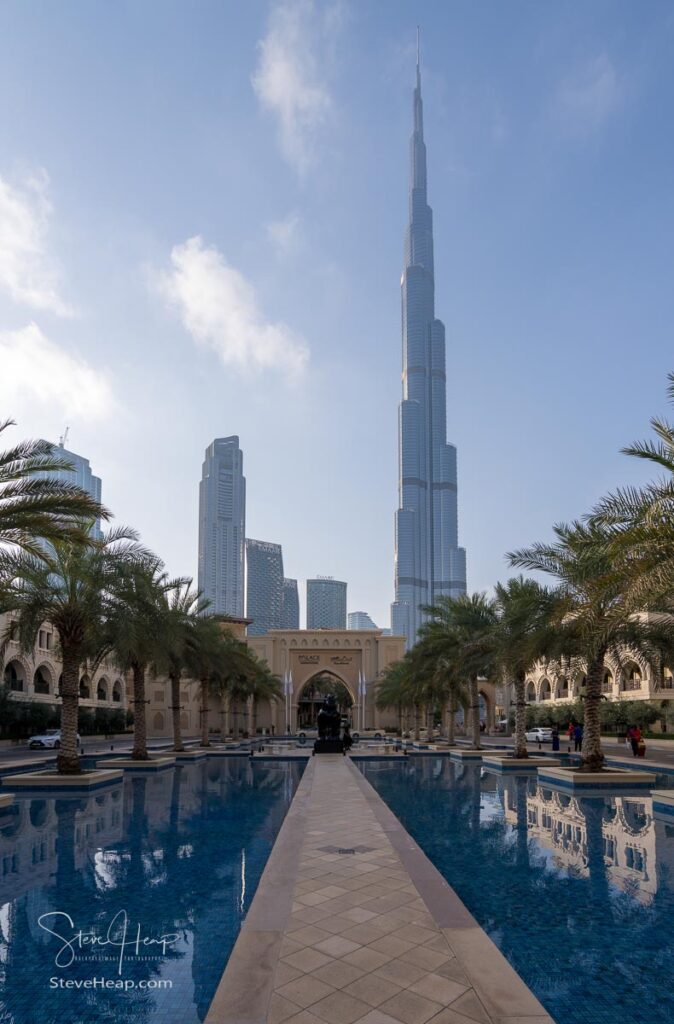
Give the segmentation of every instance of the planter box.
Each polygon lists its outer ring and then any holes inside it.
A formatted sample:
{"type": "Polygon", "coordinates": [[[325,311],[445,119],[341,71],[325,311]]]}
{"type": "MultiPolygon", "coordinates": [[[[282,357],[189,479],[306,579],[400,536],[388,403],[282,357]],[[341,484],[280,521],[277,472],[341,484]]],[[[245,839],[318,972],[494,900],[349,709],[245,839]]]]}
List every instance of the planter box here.
{"type": "Polygon", "coordinates": [[[561,761],[556,761],[549,758],[545,759],[536,757],[520,758],[516,758],[505,755],[485,755],[483,758],[483,765],[493,771],[498,772],[511,772],[535,771],[542,766],[551,767],[560,765],[561,761]]]}
{"type": "Polygon", "coordinates": [[[123,777],[123,771],[116,769],[101,769],[84,772],[79,775],[60,775],[55,772],[34,772],[11,776],[11,784],[13,789],[34,789],[55,791],[59,790],[64,791],[90,790],[112,783],[120,782],[123,777]]]}
{"type": "Polygon", "coordinates": [[[469,762],[481,762],[486,751],[482,749],[478,750],[465,748],[449,748],[449,752],[452,759],[469,762]]]}
{"type": "Polygon", "coordinates": [[[104,767],[114,765],[114,769],[130,770],[146,772],[160,771],[175,766],[175,757],[155,757],[148,760],[136,760],[129,758],[121,758],[109,759],[105,761],[97,762],[97,767],[104,767]]]}
{"type": "Polygon", "coordinates": [[[589,772],[573,767],[551,767],[548,761],[545,766],[538,769],[538,781],[542,784],[550,784],[575,791],[580,790],[603,790],[611,788],[650,788],[656,781],[655,774],[642,771],[634,771],[618,768],[605,769],[600,772],[589,772]]]}

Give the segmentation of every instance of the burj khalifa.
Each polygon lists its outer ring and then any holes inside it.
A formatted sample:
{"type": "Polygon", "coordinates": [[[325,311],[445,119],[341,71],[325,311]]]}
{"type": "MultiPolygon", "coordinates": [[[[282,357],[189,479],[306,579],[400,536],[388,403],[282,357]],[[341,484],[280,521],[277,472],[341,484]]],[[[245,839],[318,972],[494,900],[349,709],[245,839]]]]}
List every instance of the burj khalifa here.
{"type": "Polygon", "coordinates": [[[446,442],[446,385],[445,326],[435,315],[435,295],[432,211],[427,201],[426,147],[424,142],[419,51],[417,42],[416,84],[413,102],[414,122],[411,140],[411,176],[409,196],[409,221],[405,236],[404,267],[401,281],[402,303],[402,400],[399,407],[399,507],[395,516],[395,599],[391,608],[392,633],[407,637],[408,648],[414,643],[424,618],[422,607],[433,603],[442,595],[456,597],[466,592],[466,552],[458,544],[457,485],[457,447],[446,442]]]}

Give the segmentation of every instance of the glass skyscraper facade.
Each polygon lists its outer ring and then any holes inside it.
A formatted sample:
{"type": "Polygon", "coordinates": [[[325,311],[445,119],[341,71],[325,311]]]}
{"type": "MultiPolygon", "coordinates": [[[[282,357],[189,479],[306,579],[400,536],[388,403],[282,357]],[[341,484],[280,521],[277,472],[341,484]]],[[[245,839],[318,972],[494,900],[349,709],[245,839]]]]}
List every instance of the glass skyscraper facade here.
{"type": "Polygon", "coordinates": [[[199,492],[199,534],[198,585],[205,598],[210,602],[209,613],[242,617],[244,612],[244,562],[246,483],[243,473],[243,454],[240,448],[238,435],[217,439],[206,449],[199,492]]]}
{"type": "MultiPolygon", "coordinates": [[[[72,465],[72,470],[62,470],[50,472],[37,472],[36,476],[58,480],[68,484],[75,485],[88,494],[99,503],[101,502],[102,488],[101,479],[93,474],[89,460],[66,449],[63,442],[58,445],[53,445],[52,450],[55,458],[66,460],[72,465]]],[[[97,539],[102,538],[100,520],[96,520],[91,530],[92,536],[97,539]]]]}
{"type": "Polygon", "coordinates": [[[376,630],[378,628],[368,613],[360,611],[348,613],[347,620],[347,628],[350,630],[376,630]]]}
{"type": "Polygon", "coordinates": [[[283,598],[281,618],[281,629],[299,629],[300,617],[298,587],[296,579],[284,578],[283,583],[283,598]]]}
{"type": "Polygon", "coordinates": [[[336,580],[330,577],[318,577],[307,581],[307,629],[318,629],[322,628],[337,629],[346,629],[346,596],[347,586],[346,582],[336,580]]]}
{"type": "Polygon", "coordinates": [[[248,635],[262,635],[273,629],[281,629],[284,597],[284,583],[282,549],[281,545],[246,538],[246,617],[252,621],[247,628],[248,635]]]}
{"type": "Polygon", "coordinates": [[[413,97],[413,130],[411,140],[411,176],[409,198],[409,220],[405,237],[402,288],[402,401],[399,408],[399,507],[395,517],[395,597],[391,612],[393,634],[405,636],[411,647],[424,618],[420,606],[432,603],[442,595],[458,596],[466,591],[466,551],[458,546],[457,499],[457,455],[455,446],[446,442],[446,392],[445,331],[443,323],[435,317],[433,234],[432,211],[427,201],[426,150],[423,133],[423,115],[419,60],[417,55],[416,82],[413,97]]]}

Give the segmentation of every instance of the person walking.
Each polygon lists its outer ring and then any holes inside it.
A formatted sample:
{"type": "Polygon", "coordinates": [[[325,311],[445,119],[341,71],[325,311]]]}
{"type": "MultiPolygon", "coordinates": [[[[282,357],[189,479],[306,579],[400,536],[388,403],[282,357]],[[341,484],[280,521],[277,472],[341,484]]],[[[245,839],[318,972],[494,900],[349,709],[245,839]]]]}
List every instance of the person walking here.
{"type": "Polygon", "coordinates": [[[560,739],[558,727],[555,725],[552,730],[552,751],[560,751],[560,739]]]}
{"type": "Polygon", "coordinates": [[[573,740],[574,734],[574,725],[573,721],[569,721],[567,732],[568,734],[569,744],[573,740]]]}
{"type": "Polygon", "coordinates": [[[639,751],[639,746],[642,738],[640,729],[637,725],[633,725],[628,734],[634,758],[638,757],[639,751]]]}
{"type": "Polygon", "coordinates": [[[573,732],[574,742],[574,749],[576,753],[582,750],[583,726],[579,723],[575,725],[573,732]]]}

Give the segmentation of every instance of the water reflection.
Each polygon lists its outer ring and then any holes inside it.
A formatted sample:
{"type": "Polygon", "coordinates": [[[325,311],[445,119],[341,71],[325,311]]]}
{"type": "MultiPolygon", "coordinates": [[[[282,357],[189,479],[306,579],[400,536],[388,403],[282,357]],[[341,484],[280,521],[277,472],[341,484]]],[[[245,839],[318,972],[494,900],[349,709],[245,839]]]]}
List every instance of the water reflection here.
{"type": "Polygon", "coordinates": [[[593,1024],[597,1021],[642,1020],[646,1006],[652,1024],[670,1024],[674,1019],[674,935],[670,926],[673,912],[674,824],[654,816],[651,795],[645,791],[579,798],[538,785],[535,775],[497,775],[444,759],[419,758],[412,769],[396,765],[396,772],[376,773],[365,763],[363,771],[556,1020],[569,1024],[593,1024]]]}
{"type": "MultiPolygon", "coordinates": [[[[203,1020],[300,775],[299,766],[288,763],[267,766],[237,759],[206,760],[151,775],[127,774],[122,783],[93,794],[55,799],[45,794],[20,796],[10,808],[0,812],[0,1019],[17,1024],[98,1021],[149,1023],[170,1019],[177,1006],[184,1024],[203,1020]],[[85,948],[71,967],[59,971],[53,960],[62,942],[39,926],[41,915],[68,914],[75,927],[104,937],[111,921],[124,909],[129,917],[131,938],[140,925],[143,937],[176,936],[168,948],[140,947],[125,956],[121,975],[135,990],[69,988],[65,990],[50,984],[51,978],[82,982],[91,978],[118,979],[118,950],[85,948]],[[155,986],[171,981],[171,989],[155,986]]],[[[64,918],[46,917],[48,923],[58,922],[59,935],[70,931],[64,918]]],[[[111,937],[119,938],[119,922],[111,937]]]]}

